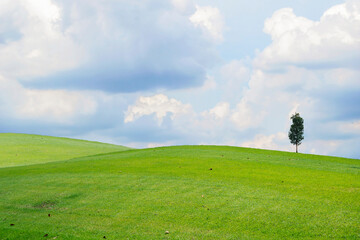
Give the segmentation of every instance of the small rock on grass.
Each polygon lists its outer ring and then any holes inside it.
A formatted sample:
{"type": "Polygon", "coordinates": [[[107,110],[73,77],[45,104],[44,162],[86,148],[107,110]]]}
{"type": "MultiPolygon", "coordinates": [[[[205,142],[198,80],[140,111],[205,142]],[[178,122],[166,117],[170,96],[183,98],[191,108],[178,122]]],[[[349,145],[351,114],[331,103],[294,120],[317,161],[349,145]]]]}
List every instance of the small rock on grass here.
{"type": "Polygon", "coordinates": [[[165,231],[165,234],[169,234],[169,231],[165,231]]]}

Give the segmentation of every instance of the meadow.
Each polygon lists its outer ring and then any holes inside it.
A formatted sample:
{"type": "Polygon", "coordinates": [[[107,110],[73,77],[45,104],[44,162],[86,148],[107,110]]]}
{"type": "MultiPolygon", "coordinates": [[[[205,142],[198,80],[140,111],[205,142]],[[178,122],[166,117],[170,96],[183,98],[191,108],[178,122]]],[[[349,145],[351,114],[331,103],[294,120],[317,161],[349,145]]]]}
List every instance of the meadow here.
{"type": "Polygon", "coordinates": [[[126,150],[130,148],[121,146],[96,142],[65,138],[46,136],[26,134],[0,133],[0,167],[4,167],[24,165],[49,162],[54,161],[65,160],[78,157],[102,153],[126,150]]]}
{"type": "MultiPolygon", "coordinates": [[[[360,160],[265,150],[223,146],[178,146],[143,149],[132,149],[111,145],[103,152],[99,151],[101,143],[90,143],[76,158],[77,150],[67,156],[63,155],[77,140],[63,139],[63,145],[58,145],[57,152],[34,152],[28,149],[29,157],[23,152],[22,159],[28,165],[11,167],[11,156],[18,151],[16,144],[3,152],[5,142],[0,134],[0,158],[3,166],[0,170],[0,239],[265,239],[360,239],[360,160]]],[[[29,148],[37,148],[38,143],[30,141],[29,148]]]]}

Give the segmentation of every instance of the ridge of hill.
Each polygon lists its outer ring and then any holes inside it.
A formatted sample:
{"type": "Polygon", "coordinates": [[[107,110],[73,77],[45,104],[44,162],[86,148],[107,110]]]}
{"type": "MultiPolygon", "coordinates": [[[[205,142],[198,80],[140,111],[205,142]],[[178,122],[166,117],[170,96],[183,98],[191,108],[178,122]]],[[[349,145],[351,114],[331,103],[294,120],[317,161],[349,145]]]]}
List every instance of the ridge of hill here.
{"type": "Polygon", "coordinates": [[[0,168],[0,239],[51,239],[225,239],[358,239],[360,235],[360,160],[254,149],[222,146],[174,146],[148,149],[139,149],[101,154],[77,158],[69,160],[9,168],[0,168]]]}
{"type": "Polygon", "coordinates": [[[84,156],[111,152],[128,150],[129,148],[122,146],[97,142],[82,140],[66,138],[47,136],[28,134],[6,133],[0,133],[0,167],[7,167],[25,165],[42,163],[65,160],[84,156]]]}

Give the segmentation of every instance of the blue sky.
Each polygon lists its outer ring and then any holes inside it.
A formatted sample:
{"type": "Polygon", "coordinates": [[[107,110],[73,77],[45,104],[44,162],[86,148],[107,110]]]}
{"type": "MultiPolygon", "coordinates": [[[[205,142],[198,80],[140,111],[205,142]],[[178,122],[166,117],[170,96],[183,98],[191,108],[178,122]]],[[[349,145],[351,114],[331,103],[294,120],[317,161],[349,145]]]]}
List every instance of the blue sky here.
{"type": "Polygon", "coordinates": [[[305,139],[300,148],[300,152],[360,158],[360,53],[360,0],[346,0],[249,1],[159,0],[137,1],[108,0],[104,1],[86,0],[41,0],[37,1],[15,0],[4,0],[0,4],[0,132],[19,132],[71,137],[109,142],[134,147],[147,147],[189,144],[209,144],[242,146],[290,151],[294,150],[287,137],[291,114],[299,111],[305,122],[305,139]]]}

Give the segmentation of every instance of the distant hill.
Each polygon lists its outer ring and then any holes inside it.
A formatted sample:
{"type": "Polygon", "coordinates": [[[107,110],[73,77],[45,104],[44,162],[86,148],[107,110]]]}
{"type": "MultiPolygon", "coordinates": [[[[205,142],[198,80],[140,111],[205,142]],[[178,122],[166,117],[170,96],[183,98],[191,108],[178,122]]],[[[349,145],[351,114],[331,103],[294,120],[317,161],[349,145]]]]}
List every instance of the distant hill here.
{"type": "MultiPolygon", "coordinates": [[[[137,239],[141,240],[164,239],[344,239],[360,239],[360,160],[245,148],[218,146],[178,146],[146,149],[140,149],[87,156],[69,160],[16,167],[0,168],[0,239],[137,239]]],[[[53,150],[66,152],[66,148],[78,144],[82,154],[90,154],[85,149],[97,149],[102,144],[65,139],[61,145],[58,139],[53,139],[55,147],[48,143],[50,155],[53,150]]],[[[32,159],[38,159],[36,155],[46,158],[44,152],[24,151],[25,146],[12,144],[12,151],[32,154],[32,159]]],[[[42,148],[46,148],[41,141],[41,137],[35,136],[42,148]]],[[[75,155],[76,147],[68,155],[63,158],[75,155]]],[[[37,148],[35,142],[26,140],[33,143],[32,150],[37,148]]]]}
{"type": "Polygon", "coordinates": [[[128,150],[129,148],[122,146],[81,140],[37,135],[6,133],[0,133],[0,167],[4,167],[24,165],[49,162],[69,159],[78,157],[111,152],[128,150]]]}

